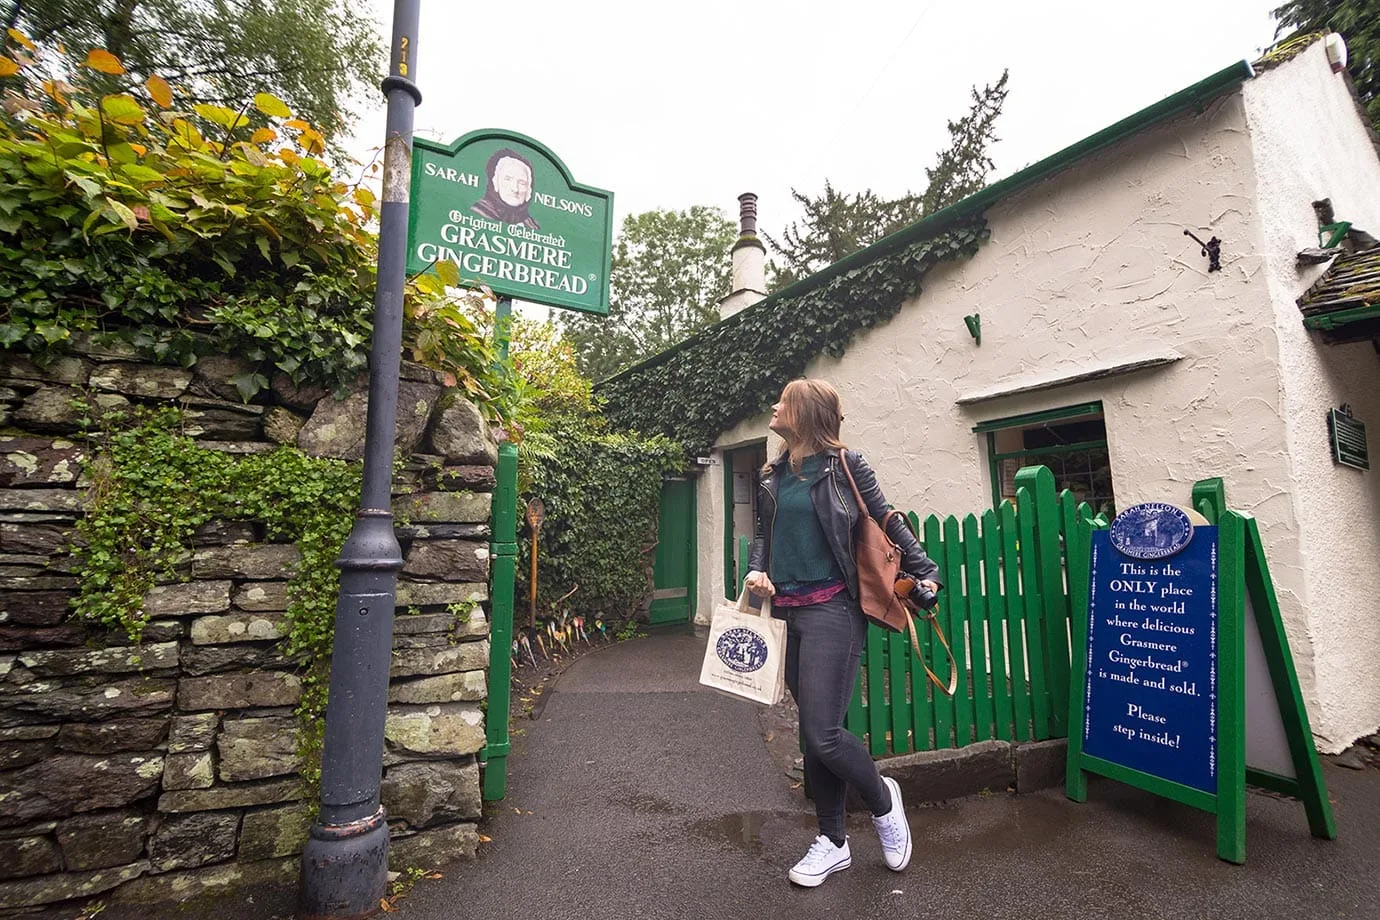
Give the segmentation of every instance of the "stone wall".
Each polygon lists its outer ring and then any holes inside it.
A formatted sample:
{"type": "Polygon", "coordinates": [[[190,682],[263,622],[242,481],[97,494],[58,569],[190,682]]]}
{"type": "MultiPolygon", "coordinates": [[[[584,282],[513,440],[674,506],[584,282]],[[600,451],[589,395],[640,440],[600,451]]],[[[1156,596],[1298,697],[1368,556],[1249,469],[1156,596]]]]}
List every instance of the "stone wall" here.
{"type": "MultiPolygon", "coordinates": [[[[232,358],[205,358],[192,370],[142,365],[128,352],[77,342],[78,352],[41,369],[25,358],[0,353],[0,909],[50,903],[116,889],[114,898],[153,901],[187,897],[220,886],[294,877],[314,802],[298,771],[296,706],[302,675],[283,652],[288,581],[299,553],[294,545],[267,543],[254,522],[213,521],[197,532],[185,583],[157,586],[145,600],[150,622],[138,647],[119,634],[75,620],[68,607],[77,585],[68,548],[85,501],[80,400],[98,408],[175,401],[203,445],[233,453],[261,452],[291,443],[314,455],[358,460],[363,452],[366,395],[361,386],[343,400],[278,379],[252,404],[242,403],[231,380],[248,367],[232,358]]],[[[481,807],[478,753],[485,743],[489,510],[497,451],[475,406],[444,391],[429,370],[406,364],[399,399],[398,448],[412,458],[394,488],[406,565],[399,582],[382,791],[393,832],[395,869],[474,852],[481,807]]]]}

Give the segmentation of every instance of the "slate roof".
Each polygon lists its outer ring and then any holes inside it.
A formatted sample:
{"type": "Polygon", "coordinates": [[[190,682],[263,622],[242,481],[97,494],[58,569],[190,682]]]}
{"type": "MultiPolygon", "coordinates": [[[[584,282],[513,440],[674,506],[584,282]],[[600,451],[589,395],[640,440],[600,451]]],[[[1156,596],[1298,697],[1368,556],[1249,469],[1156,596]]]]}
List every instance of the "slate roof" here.
{"type": "Polygon", "coordinates": [[[1380,307],[1380,246],[1366,251],[1340,254],[1327,270],[1296,302],[1306,316],[1372,306],[1380,307]]]}

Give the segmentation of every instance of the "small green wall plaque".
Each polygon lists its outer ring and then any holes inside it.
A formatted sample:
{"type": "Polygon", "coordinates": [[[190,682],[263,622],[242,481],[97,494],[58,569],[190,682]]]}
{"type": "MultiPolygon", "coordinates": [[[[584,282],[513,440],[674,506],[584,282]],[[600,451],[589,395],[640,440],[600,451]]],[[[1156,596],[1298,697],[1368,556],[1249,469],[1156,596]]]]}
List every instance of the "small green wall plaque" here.
{"type": "Polygon", "coordinates": [[[1335,462],[1364,470],[1369,470],[1369,463],[1365,424],[1353,418],[1349,405],[1344,405],[1340,408],[1329,410],[1328,417],[1329,438],[1335,462]]]}

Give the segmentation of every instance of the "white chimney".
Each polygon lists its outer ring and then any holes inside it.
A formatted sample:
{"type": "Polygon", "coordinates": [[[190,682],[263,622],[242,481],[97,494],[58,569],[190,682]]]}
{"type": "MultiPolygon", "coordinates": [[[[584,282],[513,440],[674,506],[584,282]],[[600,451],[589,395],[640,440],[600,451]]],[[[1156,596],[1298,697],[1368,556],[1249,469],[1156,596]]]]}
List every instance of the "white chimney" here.
{"type": "Polygon", "coordinates": [[[719,304],[720,318],[725,319],[766,298],[765,248],[756,233],[757,211],[757,194],[745,193],[738,197],[740,204],[740,235],[731,252],[732,264],[731,292],[719,304]]]}

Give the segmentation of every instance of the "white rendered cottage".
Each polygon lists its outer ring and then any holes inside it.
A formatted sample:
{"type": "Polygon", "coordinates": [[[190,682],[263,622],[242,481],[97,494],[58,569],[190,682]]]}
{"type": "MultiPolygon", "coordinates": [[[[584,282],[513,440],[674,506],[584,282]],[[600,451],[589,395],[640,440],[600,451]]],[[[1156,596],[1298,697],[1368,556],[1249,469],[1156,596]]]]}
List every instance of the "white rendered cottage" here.
{"type": "MultiPolygon", "coordinates": [[[[1380,229],[1380,156],[1344,71],[1333,70],[1325,42],[1315,41],[1288,59],[1235,65],[765,300],[760,309],[939,231],[954,214],[984,215],[990,236],[970,258],[938,263],[888,322],[856,333],[838,358],[819,354],[802,371],[834,382],[845,400],[844,440],[866,454],[893,505],[925,514],[978,513],[1012,494],[1014,471],[1029,462],[1050,465],[1058,482],[1098,507],[1164,500],[1186,505],[1195,480],[1222,477],[1229,506],[1258,518],[1319,750],[1336,753],[1380,724],[1380,472],[1338,464],[1329,439],[1328,412],[1347,404],[1356,419],[1380,430],[1380,363],[1369,311],[1380,314],[1380,254],[1331,258],[1353,238],[1339,222],[1380,229]],[[1308,311],[1332,312],[1337,321],[1306,326],[1299,300],[1317,283],[1308,311]],[[1373,294],[1325,278],[1347,261],[1373,294]],[[1337,218],[1321,236],[1315,201],[1329,198],[1337,218]],[[1341,237],[1336,249],[1304,259],[1331,237],[1341,237]],[[1200,243],[1220,245],[1220,270],[1200,243]]],[[[659,579],[655,610],[704,622],[737,570],[736,537],[751,533],[756,471],[768,454],[766,406],[729,419],[680,491],[686,501],[665,515],[658,571],[677,571],[685,586],[659,579]],[[676,557],[694,559],[685,572],[676,557]]],[[[749,195],[726,315],[762,301],[761,250],[748,222],[756,213],[749,195]]],[[[703,334],[604,383],[618,419],[616,390],[704,341],[703,334]]]]}

